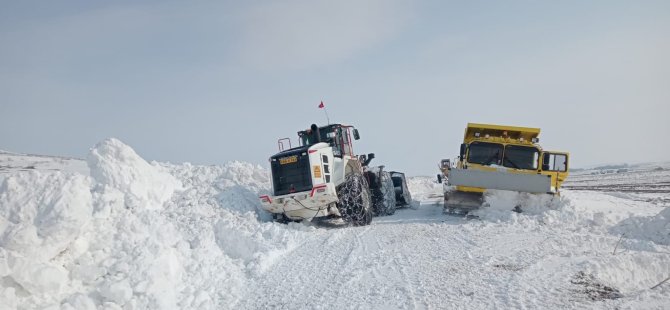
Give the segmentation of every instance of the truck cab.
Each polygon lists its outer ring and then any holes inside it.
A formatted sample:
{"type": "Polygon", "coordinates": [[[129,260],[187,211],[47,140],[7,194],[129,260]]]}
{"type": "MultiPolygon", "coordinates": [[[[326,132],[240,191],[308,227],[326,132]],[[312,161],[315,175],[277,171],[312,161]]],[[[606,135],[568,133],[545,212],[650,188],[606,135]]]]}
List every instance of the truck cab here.
{"type": "MultiPolygon", "coordinates": [[[[449,194],[452,199],[460,193],[469,193],[464,196],[476,197],[488,189],[504,190],[534,193],[545,193],[557,195],[562,184],[568,176],[569,162],[569,154],[565,152],[544,151],[539,142],[540,128],[535,128],[472,123],[468,123],[460,149],[460,153],[455,165],[443,160],[440,165],[441,172],[446,178],[447,184],[455,187],[455,192],[445,194],[445,207],[449,194]]],[[[464,202],[452,200],[451,205],[464,202]]]]}
{"type": "Polygon", "coordinates": [[[556,193],[568,175],[568,162],[569,154],[565,152],[544,151],[539,143],[540,128],[536,128],[482,124],[469,123],[466,129],[458,163],[459,168],[471,169],[483,171],[503,171],[518,174],[538,174],[547,176],[551,178],[551,187],[547,192],[556,193]]]}

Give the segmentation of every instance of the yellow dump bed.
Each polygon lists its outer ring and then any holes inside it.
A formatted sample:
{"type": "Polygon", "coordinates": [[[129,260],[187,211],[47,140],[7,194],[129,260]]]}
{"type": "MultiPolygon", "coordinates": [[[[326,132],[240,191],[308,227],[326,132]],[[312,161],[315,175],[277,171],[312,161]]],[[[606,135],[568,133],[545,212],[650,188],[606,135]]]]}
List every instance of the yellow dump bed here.
{"type": "Polygon", "coordinates": [[[484,137],[488,135],[492,137],[504,137],[517,140],[521,138],[526,141],[530,141],[534,138],[538,137],[540,133],[540,128],[520,127],[514,126],[496,125],[488,124],[468,123],[464,137],[464,143],[468,143],[477,138],[477,134],[480,137],[484,137]]]}

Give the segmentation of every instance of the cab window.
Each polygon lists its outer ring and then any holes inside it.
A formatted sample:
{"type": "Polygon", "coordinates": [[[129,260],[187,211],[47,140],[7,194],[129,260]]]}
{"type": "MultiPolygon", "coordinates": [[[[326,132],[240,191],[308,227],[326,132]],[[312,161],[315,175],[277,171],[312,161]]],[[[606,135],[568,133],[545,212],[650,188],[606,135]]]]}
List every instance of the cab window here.
{"type": "Polygon", "coordinates": [[[337,130],[341,136],[343,145],[342,146],[343,151],[346,155],[353,156],[351,145],[349,139],[349,129],[347,128],[341,128],[337,130]]]}
{"type": "Polygon", "coordinates": [[[480,142],[472,142],[469,146],[468,158],[468,162],[477,164],[486,165],[500,165],[500,160],[502,159],[503,151],[503,145],[494,143],[480,142]]]}
{"type": "Polygon", "coordinates": [[[539,157],[539,153],[538,149],[533,147],[512,145],[508,145],[505,149],[505,152],[503,160],[503,166],[510,168],[530,170],[537,170],[538,166],[539,157]]]}
{"type": "Polygon", "coordinates": [[[542,170],[547,171],[567,172],[567,164],[568,158],[566,154],[544,153],[542,170]]]}

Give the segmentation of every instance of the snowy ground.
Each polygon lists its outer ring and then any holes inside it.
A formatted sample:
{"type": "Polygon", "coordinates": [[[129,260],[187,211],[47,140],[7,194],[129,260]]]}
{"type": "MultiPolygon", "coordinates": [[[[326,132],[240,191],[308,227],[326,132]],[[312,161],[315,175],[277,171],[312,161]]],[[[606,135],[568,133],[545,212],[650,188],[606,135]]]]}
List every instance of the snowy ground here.
{"type": "Polygon", "coordinates": [[[670,162],[654,163],[631,165],[625,165],[625,168],[609,169],[593,169],[583,170],[572,174],[565,188],[575,191],[596,191],[618,196],[633,200],[644,201],[659,205],[666,205],[670,204],[670,162]]]}
{"type": "Polygon", "coordinates": [[[88,167],[85,161],[75,158],[35,155],[19,154],[0,150],[0,178],[5,174],[13,173],[19,171],[33,171],[37,170],[42,171],[62,171],[77,172],[83,174],[88,174],[88,167]]]}
{"type": "Polygon", "coordinates": [[[442,214],[441,187],[428,178],[412,178],[409,183],[416,208],[399,210],[392,216],[375,218],[369,227],[327,228],[309,224],[280,224],[269,222],[267,214],[258,209],[257,195],[269,192],[268,170],[240,161],[216,166],[146,162],[119,140],[106,140],[94,147],[84,160],[6,153],[0,155],[0,309],[94,309],[197,308],[201,309],[316,308],[432,309],[441,308],[585,308],[666,309],[670,307],[670,281],[650,289],[670,276],[670,192],[664,185],[670,182],[669,165],[647,165],[609,173],[582,171],[572,176],[560,200],[494,191],[486,197],[491,207],[479,212],[479,219],[471,220],[442,214]],[[508,211],[521,200],[525,212],[520,214],[508,211]]]}

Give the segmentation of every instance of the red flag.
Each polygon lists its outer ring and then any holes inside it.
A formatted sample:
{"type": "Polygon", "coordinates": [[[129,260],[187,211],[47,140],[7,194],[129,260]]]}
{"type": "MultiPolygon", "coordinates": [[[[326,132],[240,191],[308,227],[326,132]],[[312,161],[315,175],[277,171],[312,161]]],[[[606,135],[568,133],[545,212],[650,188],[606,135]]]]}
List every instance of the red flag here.
{"type": "Polygon", "coordinates": [[[325,108],[325,106],[322,100],[320,104],[318,107],[319,108],[325,108]]]}

